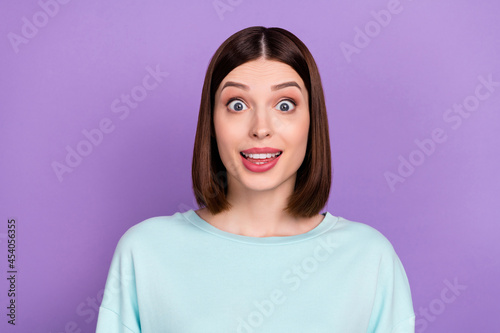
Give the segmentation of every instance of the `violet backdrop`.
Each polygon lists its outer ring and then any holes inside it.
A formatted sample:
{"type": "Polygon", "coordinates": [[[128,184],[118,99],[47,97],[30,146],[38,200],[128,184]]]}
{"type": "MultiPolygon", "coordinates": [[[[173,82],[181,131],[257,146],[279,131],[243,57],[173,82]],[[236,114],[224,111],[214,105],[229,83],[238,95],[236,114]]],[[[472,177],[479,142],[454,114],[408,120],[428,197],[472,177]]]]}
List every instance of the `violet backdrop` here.
{"type": "Polygon", "coordinates": [[[284,27],[298,36],[308,47],[317,61],[324,87],[329,120],[334,183],[325,211],[373,226],[390,240],[406,269],[412,292],[418,332],[498,332],[497,316],[500,310],[499,276],[500,167],[500,2],[452,0],[316,1],[211,0],[201,1],[104,1],[32,0],[23,2],[3,1],[0,5],[0,219],[0,309],[0,332],[93,332],[113,251],[121,235],[130,227],[147,218],[197,208],[191,188],[191,159],[203,80],[210,58],[220,44],[234,32],[253,25],[284,27]],[[16,220],[16,326],[8,325],[7,220],[16,220]]]}

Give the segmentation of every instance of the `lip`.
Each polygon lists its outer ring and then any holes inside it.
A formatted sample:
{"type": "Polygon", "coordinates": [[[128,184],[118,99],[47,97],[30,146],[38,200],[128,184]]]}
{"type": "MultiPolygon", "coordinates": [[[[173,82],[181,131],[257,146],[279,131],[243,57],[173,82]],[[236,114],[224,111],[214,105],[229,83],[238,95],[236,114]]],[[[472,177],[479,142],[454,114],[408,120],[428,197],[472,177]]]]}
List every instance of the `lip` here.
{"type": "Polygon", "coordinates": [[[275,148],[265,147],[254,147],[249,149],[241,151],[242,152],[246,154],[253,154],[276,153],[281,152],[283,151],[275,148]]]}
{"type": "Polygon", "coordinates": [[[258,165],[251,162],[244,157],[240,154],[243,164],[247,169],[253,172],[264,172],[269,170],[275,166],[279,159],[283,154],[281,154],[270,162],[258,165]]]}

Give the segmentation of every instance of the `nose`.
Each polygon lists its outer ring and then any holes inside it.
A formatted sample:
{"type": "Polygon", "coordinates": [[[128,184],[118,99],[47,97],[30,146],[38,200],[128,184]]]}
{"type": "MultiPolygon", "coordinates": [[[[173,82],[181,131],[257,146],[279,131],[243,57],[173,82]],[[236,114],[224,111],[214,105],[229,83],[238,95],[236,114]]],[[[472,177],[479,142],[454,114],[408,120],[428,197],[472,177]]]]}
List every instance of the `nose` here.
{"type": "Polygon", "coordinates": [[[264,108],[255,108],[254,111],[255,111],[253,116],[251,130],[251,137],[262,138],[271,136],[273,131],[272,126],[272,118],[271,120],[272,115],[269,111],[264,108]]]}

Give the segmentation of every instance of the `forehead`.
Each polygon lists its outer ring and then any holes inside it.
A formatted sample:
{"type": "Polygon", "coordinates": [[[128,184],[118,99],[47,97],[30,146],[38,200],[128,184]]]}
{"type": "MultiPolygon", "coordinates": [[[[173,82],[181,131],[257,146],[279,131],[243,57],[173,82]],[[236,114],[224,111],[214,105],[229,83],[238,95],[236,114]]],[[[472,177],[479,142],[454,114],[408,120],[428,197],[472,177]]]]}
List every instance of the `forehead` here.
{"type": "Polygon", "coordinates": [[[238,80],[250,85],[253,84],[271,84],[279,83],[283,81],[291,80],[295,81],[304,88],[304,84],[300,76],[292,67],[282,62],[264,59],[260,59],[247,62],[235,68],[226,76],[222,82],[223,83],[230,80],[238,80]]]}

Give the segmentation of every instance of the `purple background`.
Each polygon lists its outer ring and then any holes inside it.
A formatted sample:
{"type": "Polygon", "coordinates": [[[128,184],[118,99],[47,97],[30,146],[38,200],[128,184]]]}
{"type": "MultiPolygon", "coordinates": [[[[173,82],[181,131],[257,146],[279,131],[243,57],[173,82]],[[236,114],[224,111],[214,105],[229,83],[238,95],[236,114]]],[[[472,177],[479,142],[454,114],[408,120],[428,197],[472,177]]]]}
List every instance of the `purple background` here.
{"type": "Polygon", "coordinates": [[[305,1],[221,0],[227,10],[219,15],[212,1],[76,1],[47,7],[54,17],[41,14],[42,6],[35,0],[21,2],[3,1],[0,7],[0,192],[1,332],[94,332],[98,313],[91,300],[101,297],[114,248],[122,233],[145,218],[198,208],[192,194],[190,172],[195,131],[204,75],[210,59],[218,46],[233,33],[250,25],[280,26],[296,34],[309,48],[317,62],[323,81],[328,112],[334,176],[330,199],[326,208],[331,214],[372,225],[390,239],[408,274],[417,317],[417,332],[497,332],[500,307],[499,222],[500,85],[479,91],[489,95],[456,127],[444,118],[453,104],[473,103],[479,75],[500,83],[500,37],[499,4],[494,1],[401,1],[398,7],[391,1],[305,1]],[[6,233],[8,217],[17,219],[17,327],[7,325],[7,256],[6,233]],[[95,129],[107,117],[113,127],[81,162],[59,180],[52,166],[55,161],[64,165],[68,147],[86,149],[83,131],[95,129]],[[169,73],[125,116],[121,94],[139,94],[148,66],[169,73]],[[398,174],[399,156],[421,163],[391,190],[384,175],[387,171],[398,174]],[[418,152],[415,140],[429,139],[437,127],[447,136],[428,156],[418,152]],[[369,29],[370,41],[349,57],[344,54],[340,45],[362,43],[356,29],[369,29]],[[377,24],[371,12],[389,8],[395,11],[386,27],[377,24]],[[13,47],[12,36],[23,38],[23,18],[41,25],[36,33],[24,27],[25,42],[13,47]],[[111,104],[117,99],[122,111],[114,113],[111,104]],[[453,294],[448,283],[464,285],[453,294]]]}

